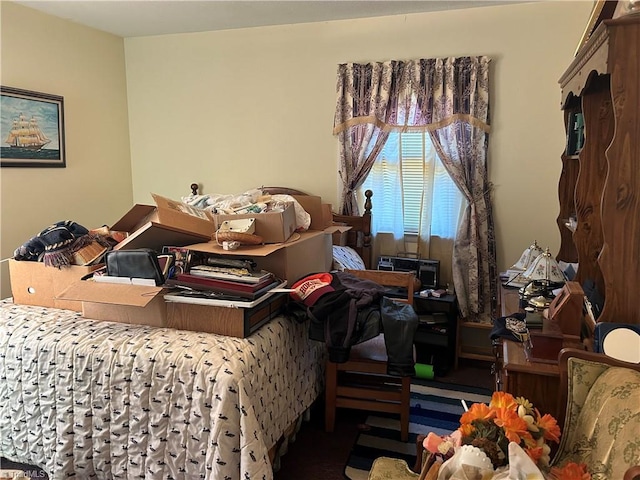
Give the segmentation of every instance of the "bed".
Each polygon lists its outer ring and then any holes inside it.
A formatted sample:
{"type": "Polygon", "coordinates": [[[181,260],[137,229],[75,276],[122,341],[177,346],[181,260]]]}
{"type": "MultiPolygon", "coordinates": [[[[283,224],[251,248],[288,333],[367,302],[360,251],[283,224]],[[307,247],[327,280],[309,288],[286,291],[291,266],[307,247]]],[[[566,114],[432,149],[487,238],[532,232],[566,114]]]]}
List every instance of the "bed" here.
{"type": "MultiPolygon", "coordinates": [[[[271,479],[280,446],[296,428],[324,387],[325,344],[308,340],[308,325],[280,315],[245,339],[203,333],[92,320],[72,311],[13,304],[10,298],[0,302],[0,456],[18,462],[42,467],[53,480],[74,476],[81,478],[223,479],[228,480],[271,479]]],[[[362,217],[339,217],[335,220],[354,225],[353,248],[366,253],[370,245],[370,197],[363,228],[362,217]]]]}

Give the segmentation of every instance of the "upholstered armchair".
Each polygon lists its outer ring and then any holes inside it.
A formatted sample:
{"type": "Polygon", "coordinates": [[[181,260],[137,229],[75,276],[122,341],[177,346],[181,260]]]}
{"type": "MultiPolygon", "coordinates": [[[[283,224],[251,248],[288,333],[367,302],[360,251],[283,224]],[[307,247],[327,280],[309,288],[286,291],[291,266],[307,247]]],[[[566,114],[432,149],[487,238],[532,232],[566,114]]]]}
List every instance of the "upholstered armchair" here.
{"type": "MultiPolygon", "coordinates": [[[[566,410],[558,420],[563,432],[558,449],[550,466],[561,466],[566,462],[584,463],[593,480],[640,480],[640,365],[620,361],[604,355],[575,349],[564,349],[559,355],[561,404],[566,406],[566,410]]],[[[418,480],[437,478],[437,471],[428,461],[420,474],[414,473],[403,460],[381,457],[374,462],[368,480],[418,480]]]]}
{"type": "Polygon", "coordinates": [[[612,480],[616,479],[633,480],[640,478],[640,365],[619,361],[601,354],[565,348],[559,356],[561,405],[566,403],[565,416],[558,419],[563,428],[563,435],[552,465],[560,465],[567,461],[581,462],[586,464],[593,480],[612,480]]]}

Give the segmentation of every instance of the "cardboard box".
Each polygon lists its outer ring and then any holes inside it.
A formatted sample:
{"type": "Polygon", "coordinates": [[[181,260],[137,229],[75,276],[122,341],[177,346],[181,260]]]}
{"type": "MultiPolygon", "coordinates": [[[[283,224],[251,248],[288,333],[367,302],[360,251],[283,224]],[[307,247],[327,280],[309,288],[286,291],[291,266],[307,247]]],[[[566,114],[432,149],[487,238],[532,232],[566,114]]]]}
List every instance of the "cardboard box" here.
{"type": "Polygon", "coordinates": [[[330,271],[332,266],[332,253],[331,236],[323,231],[308,231],[297,233],[300,237],[285,243],[250,246],[242,246],[236,250],[227,251],[213,242],[190,245],[186,247],[191,250],[233,257],[234,256],[255,260],[258,268],[272,272],[278,277],[287,281],[290,286],[297,280],[311,273],[330,271]]]}
{"type": "Polygon", "coordinates": [[[216,306],[210,306],[182,303],[167,302],[168,326],[172,328],[218,334],[242,338],[247,337],[280,313],[282,308],[287,300],[286,294],[277,294],[251,309],[216,306]]]}
{"type": "Polygon", "coordinates": [[[111,230],[129,233],[127,238],[118,244],[115,249],[122,249],[149,248],[160,251],[163,246],[183,246],[188,244],[210,240],[216,229],[213,219],[209,213],[204,210],[198,209],[184,203],[172,200],[152,193],[156,206],[136,204],[121,218],[111,226],[111,230]]]}
{"type": "Polygon", "coordinates": [[[101,267],[103,265],[85,266],[72,266],[59,269],[55,267],[47,266],[43,262],[19,261],[10,258],[9,265],[10,281],[13,299],[16,304],[32,305],[82,311],[82,302],[56,299],[56,297],[70,285],[78,281],[84,276],[101,267]]]}
{"type": "Polygon", "coordinates": [[[279,243],[287,241],[296,229],[296,219],[294,205],[290,202],[286,206],[283,212],[274,212],[242,214],[218,214],[214,215],[215,226],[216,230],[225,220],[237,220],[249,218],[255,218],[255,235],[262,237],[264,243],[279,243]]]}
{"type": "Polygon", "coordinates": [[[320,196],[310,196],[294,196],[294,197],[302,207],[311,217],[311,222],[309,230],[318,230],[316,231],[324,230],[333,224],[333,216],[330,204],[322,203],[322,200],[320,196]]]}
{"type": "Polygon", "coordinates": [[[348,234],[347,232],[352,229],[352,226],[342,225],[337,224],[327,227],[324,231],[332,235],[332,241],[333,245],[345,246],[347,242],[348,234]]]}
{"type": "Polygon", "coordinates": [[[339,223],[333,222],[333,215],[330,204],[322,203],[321,197],[317,196],[293,196],[311,217],[311,222],[309,230],[322,231],[331,235],[333,245],[338,245],[342,246],[346,245],[348,237],[348,231],[354,227],[339,223]]]}
{"type": "Polygon", "coordinates": [[[80,281],[72,284],[59,295],[57,299],[81,302],[82,306],[83,317],[97,320],[101,320],[132,324],[146,325],[158,327],[167,327],[167,311],[163,295],[167,291],[161,287],[100,283],[88,281],[80,281]]]}

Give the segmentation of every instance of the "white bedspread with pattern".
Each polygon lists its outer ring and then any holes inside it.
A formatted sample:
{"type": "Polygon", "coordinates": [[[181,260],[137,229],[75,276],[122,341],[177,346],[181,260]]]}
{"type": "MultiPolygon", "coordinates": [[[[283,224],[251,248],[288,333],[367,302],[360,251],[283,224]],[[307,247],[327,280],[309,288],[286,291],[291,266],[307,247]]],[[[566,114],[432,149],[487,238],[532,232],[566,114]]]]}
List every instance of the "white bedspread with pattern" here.
{"type": "Polygon", "coordinates": [[[308,326],[278,316],[247,339],[192,332],[89,320],[72,311],[15,305],[6,300],[0,302],[0,455],[12,460],[41,466],[53,478],[124,478],[245,480],[274,478],[267,453],[284,432],[315,400],[323,386],[324,345],[308,339],[308,326]]]}

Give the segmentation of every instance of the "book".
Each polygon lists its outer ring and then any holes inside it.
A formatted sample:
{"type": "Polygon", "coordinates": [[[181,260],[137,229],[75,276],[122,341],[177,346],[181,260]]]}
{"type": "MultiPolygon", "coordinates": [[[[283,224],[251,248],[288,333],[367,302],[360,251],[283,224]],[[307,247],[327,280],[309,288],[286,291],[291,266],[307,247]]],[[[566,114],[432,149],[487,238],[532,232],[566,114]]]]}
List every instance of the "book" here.
{"type": "Polygon", "coordinates": [[[176,280],[183,282],[198,284],[207,287],[218,287],[241,291],[256,291],[273,282],[275,278],[273,275],[268,275],[261,281],[257,283],[246,283],[233,280],[221,279],[193,274],[187,273],[176,275],[176,280]]]}
{"type": "Polygon", "coordinates": [[[164,295],[164,299],[169,302],[193,304],[213,306],[221,306],[235,308],[252,308],[260,304],[274,295],[290,291],[284,288],[288,282],[284,281],[276,281],[276,287],[269,290],[267,292],[252,300],[239,298],[234,298],[231,296],[217,295],[213,292],[183,291],[172,292],[164,295]]]}
{"type": "Polygon", "coordinates": [[[199,291],[209,297],[226,295],[226,296],[248,300],[254,300],[279,285],[280,281],[274,278],[272,280],[262,287],[256,290],[235,290],[219,286],[214,287],[197,283],[191,283],[183,280],[173,279],[167,281],[166,285],[182,289],[185,291],[193,291],[193,295],[197,295],[199,291]]]}
{"type": "Polygon", "coordinates": [[[217,267],[206,265],[198,265],[190,268],[189,274],[204,277],[222,280],[229,280],[237,282],[256,284],[259,283],[272,276],[272,273],[264,270],[261,270],[257,272],[251,272],[245,269],[217,267]]]}
{"type": "Polygon", "coordinates": [[[224,280],[196,275],[190,274],[177,274],[174,280],[178,284],[188,284],[191,286],[199,286],[210,290],[223,289],[241,292],[255,292],[274,282],[276,277],[270,275],[262,281],[258,283],[245,283],[228,280],[224,280]]]}

